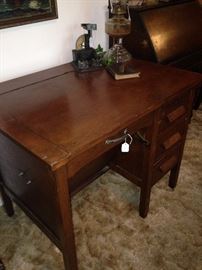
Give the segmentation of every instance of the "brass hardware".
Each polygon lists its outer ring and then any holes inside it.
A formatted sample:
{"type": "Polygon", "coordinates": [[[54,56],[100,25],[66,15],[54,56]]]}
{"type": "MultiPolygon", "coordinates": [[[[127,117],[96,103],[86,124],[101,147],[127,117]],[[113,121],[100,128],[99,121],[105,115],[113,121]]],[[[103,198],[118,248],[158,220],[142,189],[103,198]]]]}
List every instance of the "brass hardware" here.
{"type": "Polygon", "coordinates": [[[26,173],[22,171],[17,175],[20,177],[24,176],[25,174],[26,173]]]}
{"type": "MultiPolygon", "coordinates": [[[[128,137],[130,139],[130,143],[128,144],[131,144],[133,140],[132,136],[128,133],[127,129],[124,130],[124,135],[120,137],[112,139],[107,139],[105,142],[105,144],[110,144],[122,142],[127,140],[128,137]]],[[[135,132],[134,135],[135,138],[140,142],[146,145],[147,146],[151,145],[150,144],[150,143],[143,135],[142,136],[140,132],[135,132]]]]}
{"type": "Polygon", "coordinates": [[[125,140],[127,140],[125,139],[129,136],[127,135],[128,134],[124,135],[118,138],[112,139],[107,139],[105,142],[105,144],[109,144],[121,142],[125,140]]]}
{"type": "Polygon", "coordinates": [[[126,140],[129,135],[131,138],[131,135],[129,134],[128,133],[127,129],[124,130],[124,135],[120,137],[112,139],[107,139],[105,142],[105,144],[110,144],[122,142],[126,140]]]}
{"type": "Polygon", "coordinates": [[[31,179],[30,181],[29,179],[26,184],[29,185],[32,183],[31,179]]]}
{"type": "Polygon", "coordinates": [[[136,132],[134,135],[137,140],[142,143],[146,145],[147,146],[151,145],[150,144],[150,143],[140,132],[136,132]]]}
{"type": "Polygon", "coordinates": [[[32,181],[27,179],[26,174],[26,173],[22,171],[20,172],[19,172],[18,176],[20,177],[24,177],[25,180],[27,180],[26,184],[29,185],[33,182],[32,181]]]}

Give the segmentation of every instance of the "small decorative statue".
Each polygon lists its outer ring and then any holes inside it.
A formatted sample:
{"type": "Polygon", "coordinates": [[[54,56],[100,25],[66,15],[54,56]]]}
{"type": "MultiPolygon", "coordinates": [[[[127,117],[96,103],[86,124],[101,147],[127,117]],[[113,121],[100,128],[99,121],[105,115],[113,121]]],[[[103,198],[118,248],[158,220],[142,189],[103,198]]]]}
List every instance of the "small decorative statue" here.
{"type": "Polygon", "coordinates": [[[102,60],[100,57],[100,47],[96,49],[90,47],[90,39],[92,36],[92,32],[93,30],[97,30],[97,25],[88,23],[86,24],[81,24],[81,25],[87,32],[86,34],[79,36],[76,42],[76,49],[72,50],[73,56],[73,61],[72,63],[76,70],[80,72],[88,71],[92,71],[102,67],[102,60]]]}

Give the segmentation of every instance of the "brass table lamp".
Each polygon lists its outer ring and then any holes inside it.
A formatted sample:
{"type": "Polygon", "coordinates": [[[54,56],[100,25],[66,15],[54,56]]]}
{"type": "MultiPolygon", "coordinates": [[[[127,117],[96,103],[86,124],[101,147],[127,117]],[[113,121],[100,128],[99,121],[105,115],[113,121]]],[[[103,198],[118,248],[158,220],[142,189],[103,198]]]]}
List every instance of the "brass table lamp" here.
{"type": "Polygon", "coordinates": [[[123,47],[122,42],[124,37],[130,34],[131,28],[131,23],[128,4],[128,0],[109,0],[110,7],[111,9],[112,17],[107,20],[105,24],[105,32],[112,38],[113,42],[113,46],[109,49],[105,55],[105,62],[107,65],[107,69],[111,72],[115,79],[123,79],[135,77],[139,77],[139,73],[135,72],[128,64],[132,58],[129,52],[123,47]]]}

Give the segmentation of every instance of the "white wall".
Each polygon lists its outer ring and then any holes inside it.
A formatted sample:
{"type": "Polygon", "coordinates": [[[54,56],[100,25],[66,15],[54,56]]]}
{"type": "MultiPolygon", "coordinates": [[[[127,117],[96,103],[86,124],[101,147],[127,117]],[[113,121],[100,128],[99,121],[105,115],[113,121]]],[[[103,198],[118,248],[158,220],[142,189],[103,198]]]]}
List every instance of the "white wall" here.
{"type": "Polygon", "coordinates": [[[0,30],[0,81],[4,81],[55,66],[68,62],[72,60],[72,54],[71,50],[75,47],[75,43],[78,36],[84,32],[80,25],[82,23],[96,23],[98,27],[98,31],[94,31],[92,44],[95,48],[100,43],[105,49],[106,47],[107,38],[104,31],[104,25],[107,12],[107,0],[57,0],[59,17],[58,19],[15,27],[0,30]]]}

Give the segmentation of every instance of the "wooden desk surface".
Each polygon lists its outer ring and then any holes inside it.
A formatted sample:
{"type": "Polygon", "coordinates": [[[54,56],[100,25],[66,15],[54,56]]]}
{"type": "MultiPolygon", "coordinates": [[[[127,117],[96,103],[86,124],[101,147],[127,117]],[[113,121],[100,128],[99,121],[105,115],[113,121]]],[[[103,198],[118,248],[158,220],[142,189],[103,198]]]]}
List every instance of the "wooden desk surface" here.
{"type": "Polygon", "coordinates": [[[201,75],[141,61],[133,61],[141,73],[141,78],[120,81],[116,81],[104,70],[82,74],[75,73],[69,64],[58,67],[1,84],[0,95],[0,189],[7,214],[12,216],[14,211],[10,197],[17,202],[20,206],[62,251],[66,270],[78,270],[77,264],[71,205],[71,196],[95,178],[107,166],[112,166],[119,173],[134,183],[138,184],[141,190],[140,194],[139,211],[141,217],[146,217],[149,209],[150,195],[152,186],[164,175],[170,170],[169,187],[174,188],[177,182],[185,139],[192,106],[194,92],[202,83],[201,75]],[[126,127],[135,141],[139,131],[139,141],[131,145],[130,152],[122,154],[118,148],[119,144],[106,145],[104,140],[122,135],[126,127]],[[146,146],[143,142],[146,138],[150,143],[146,146]],[[29,153],[33,153],[38,159],[29,153]]]}
{"type": "Polygon", "coordinates": [[[128,125],[161,106],[164,102],[172,97],[180,91],[201,85],[201,75],[163,66],[141,61],[135,61],[136,69],[141,72],[141,78],[116,81],[104,70],[88,73],[79,74],[74,72],[70,64],[65,65],[10,81],[1,84],[0,91],[0,130],[5,133],[48,164],[53,170],[66,163],[78,155],[87,151],[94,146],[100,143],[104,144],[105,139],[122,127],[128,125]],[[123,95],[124,91],[128,95],[123,95]]]}

